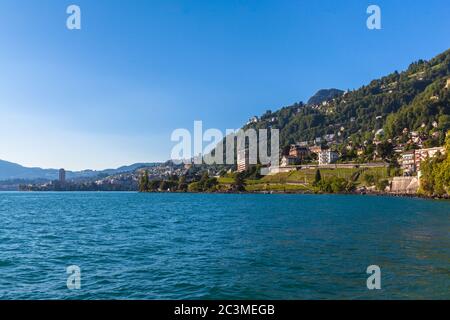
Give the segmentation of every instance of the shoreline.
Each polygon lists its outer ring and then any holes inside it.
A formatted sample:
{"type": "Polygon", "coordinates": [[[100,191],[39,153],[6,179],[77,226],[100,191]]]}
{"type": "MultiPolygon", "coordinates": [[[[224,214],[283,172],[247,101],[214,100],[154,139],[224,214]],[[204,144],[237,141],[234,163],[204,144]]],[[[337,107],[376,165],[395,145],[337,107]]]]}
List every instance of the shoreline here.
{"type": "Polygon", "coordinates": [[[250,194],[274,194],[279,195],[283,194],[296,195],[294,194],[303,195],[346,195],[369,196],[380,196],[402,198],[413,198],[431,200],[446,200],[450,201],[450,197],[444,197],[428,196],[421,194],[404,194],[381,192],[365,192],[367,193],[354,192],[325,193],[320,192],[316,193],[312,192],[286,191],[254,191],[234,192],[230,191],[226,192],[188,192],[190,191],[184,192],[175,191],[173,192],[163,191],[141,192],[137,191],[138,193],[147,194],[169,193],[180,194],[243,194],[241,195],[250,194]]]}
{"type": "Polygon", "coordinates": [[[244,194],[274,194],[279,195],[283,194],[294,195],[296,194],[301,195],[346,195],[369,196],[379,196],[403,198],[413,198],[431,200],[445,200],[450,201],[450,196],[445,196],[441,197],[435,196],[429,196],[421,194],[406,194],[382,192],[343,192],[331,193],[317,192],[295,191],[242,191],[238,192],[230,191],[202,192],[193,192],[187,191],[183,192],[179,191],[160,191],[142,192],[137,190],[117,191],[88,191],[90,190],[82,191],[41,191],[7,190],[0,191],[0,193],[67,193],[77,193],[81,192],[92,193],[128,193],[151,194],[244,194]]]}

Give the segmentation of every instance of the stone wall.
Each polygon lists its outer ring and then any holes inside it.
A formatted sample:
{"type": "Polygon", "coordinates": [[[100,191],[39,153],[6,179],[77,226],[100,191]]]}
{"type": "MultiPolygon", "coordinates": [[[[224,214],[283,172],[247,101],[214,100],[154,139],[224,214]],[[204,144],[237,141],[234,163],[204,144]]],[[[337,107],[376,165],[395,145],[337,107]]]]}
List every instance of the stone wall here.
{"type": "Polygon", "coordinates": [[[419,186],[419,181],[417,177],[394,177],[391,183],[390,190],[391,193],[402,194],[414,194],[418,192],[419,186]]]}

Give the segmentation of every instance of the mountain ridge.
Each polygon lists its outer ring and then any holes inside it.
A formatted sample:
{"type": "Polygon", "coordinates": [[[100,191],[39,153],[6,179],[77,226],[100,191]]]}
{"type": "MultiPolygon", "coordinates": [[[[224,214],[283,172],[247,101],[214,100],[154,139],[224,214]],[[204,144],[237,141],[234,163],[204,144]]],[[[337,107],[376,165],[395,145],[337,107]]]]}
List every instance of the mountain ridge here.
{"type": "MultiPolygon", "coordinates": [[[[19,164],[0,159],[0,181],[16,180],[20,179],[25,180],[33,180],[37,179],[54,180],[58,179],[59,169],[45,169],[38,167],[26,167],[19,164]]],[[[66,175],[67,179],[74,179],[91,178],[99,176],[111,175],[121,173],[131,172],[143,167],[154,166],[158,163],[134,163],[134,164],[122,166],[115,169],[93,170],[88,169],[80,171],[66,171],[66,175]]]]}
{"type": "Polygon", "coordinates": [[[310,97],[307,103],[309,105],[317,105],[342,95],[346,92],[344,91],[339,89],[333,88],[329,89],[321,89],[315,93],[312,97],[310,97]]]}
{"type": "Polygon", "coordinates": [[[442,145],[445,138],[445,132],[450,129],[450,49],[427,61],[421,60],[414,62],[403,72],[394,71],[386,76],[373,80],[368,84],[329,99],[322,100],[321,104],[307,104],[300,102],[281,108],[274,112],[268,111],[255,121],[247,123],[243,128],[264,129],[272,128],[280,130],[280,148],[298,142],[313,141],[318,138],[328,136],[335,136],[338,143],[350,142],[362,145],[362,141],[374,141],[378,132],[386,132],[385,139],[392,139],[401,136],[405,128],[409,131],[420,130],[429,135],[433,134],[436,141],[430,141],[430,145],[442,145]]]}

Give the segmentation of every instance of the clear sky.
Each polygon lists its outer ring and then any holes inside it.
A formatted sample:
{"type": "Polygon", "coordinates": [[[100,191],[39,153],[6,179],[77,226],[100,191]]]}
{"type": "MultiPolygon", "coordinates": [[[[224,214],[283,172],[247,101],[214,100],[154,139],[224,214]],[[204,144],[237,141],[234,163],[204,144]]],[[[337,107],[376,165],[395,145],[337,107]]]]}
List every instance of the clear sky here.
{"type": "Polygon", "coordinates": [[[239,128],[249,117],[299,101],[304,101],[321,88],[353,89],[395,70],[404,70],[413,60],[428,59],[450,47],[450,0],[409,1],[399,0],[374,1],[296,0],[204,0],[86,0],[1,0],[0,5],[0,159],[16,162],[23,165],[72,169],[101,169],[139,162],[162,161],[168,159],[174,143],[170,141],[171,132],[179,127],[192,130],[194,120],[202,120],[205,128],[239,128]],[[82,14],[82,29],[71,31],[66,28],[66,7],[71,4],[80,5],[82,14]],[[382,30],[368,30],[366,26],[366,9],[371,4],[380,5],[382,12],[382,30]]]}

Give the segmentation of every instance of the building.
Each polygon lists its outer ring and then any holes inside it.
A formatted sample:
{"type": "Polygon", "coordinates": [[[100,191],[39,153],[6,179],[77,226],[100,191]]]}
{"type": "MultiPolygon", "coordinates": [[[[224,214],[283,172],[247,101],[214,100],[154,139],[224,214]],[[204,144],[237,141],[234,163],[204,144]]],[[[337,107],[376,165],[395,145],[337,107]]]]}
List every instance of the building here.
{"type": "Polygon", "coordinates": [[[289,152],[289,156],[294,157],[298,159],[302,160],[310,155],[310,152],[308,148],[297,145],[291,145],[290,148],[289,152]]]}
{"type": "Polygon", "coordinates": [[[237,171],[239,172],[243,172],[249,169],[249,150],[246,148],[241,150],[237,152],[237,171]]]}
{"type": "Polygon", "coordinates": [[[315,146],[311,146],[309,149],[311,153],[318,154],[322,151],[322,147],[317,145],[313,145],[315,146]]]}
{"type": "Polygon", "coordinates": [[[364,155],[365,151],[365,149],[363,148],[358,148],[356,154],[357,152],[357,156],[361,156],[364,155]]]}
{"type": "Polygon", "coordinates": [[[257,116],[255,116],[251,118],[247,121],[246,125],[248,125],[258,123],[259,119],[257,116]]]}
{"type": "Polygon", "coordinates": [[[325,140],[328,142],[333,142],[335,139],[335,134],[326,134],[325,136],[325,140]]]}
{"type": "Polygon", "coordinates": [[[309,143],[307,142],[309,141],[300,141],[302,142],[298,142],[297,145],[299,145],[301,147],[307,147],[309,143]]]}
{"type": "Polygon", "coordinates": [[[325,165],[335,163],[338,159],[339,158],[337,153],[333,151],[329,150],[324,150],[319,153],[319,165],[325,165]]]}
{"type": "Polygon", "coordinates": [[[427,159],[435,156],[439,153],[445,153],[445,147],[436,147],[434,148],[430,148],[413,150],[404,152],[401,155],[401,164],[403,171],[404,169],[404,174],[410,175],[411,174],[420,171],[420,166],[421,162],[427,159]]]}
{"type": "Polygon", "coordinates": [[[290,156],[290,155],[288,156],[284,156],[282,157],[280,166],[283,167],[291,166],[296,165],[298,164],[298,160],[300,159],[294,156],[290,156]]]}
{"type": "Polygon", "coordinates": [[[427,159],[435,156],[439,153],[441,154],[445,153],[445,148],[443,147],[434,147],[436,148],[431,148],[421,149],[415,150],[415,161],[416,171],[420,171],[420,166],[421,162],[427,159]]]}
{"type": "Polygon", "coordinates": [[[401,156],[401,166],[404,171],[404,175],[409,175],[414,172],[416,171],[415,160],[415,151],[413,150],[409,151],[407,151],[402,153],[401,156]]]}
{"type": "Polygon", "coordinates": [[[59,172],[59,182],[64,183],[66,180],[66,174],[65,169],[60,169],[59,172]]]}

